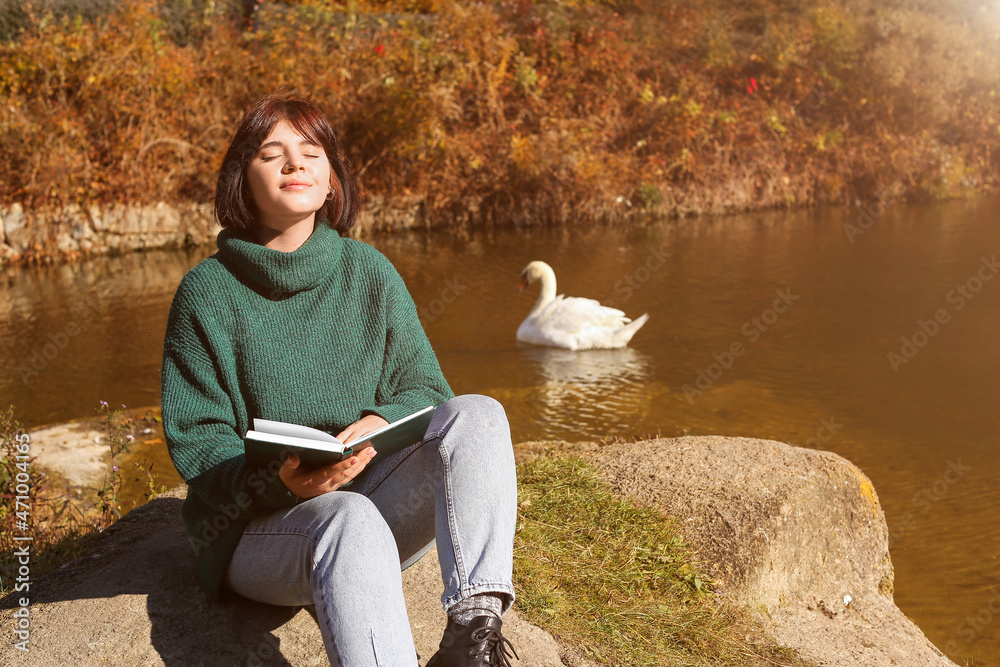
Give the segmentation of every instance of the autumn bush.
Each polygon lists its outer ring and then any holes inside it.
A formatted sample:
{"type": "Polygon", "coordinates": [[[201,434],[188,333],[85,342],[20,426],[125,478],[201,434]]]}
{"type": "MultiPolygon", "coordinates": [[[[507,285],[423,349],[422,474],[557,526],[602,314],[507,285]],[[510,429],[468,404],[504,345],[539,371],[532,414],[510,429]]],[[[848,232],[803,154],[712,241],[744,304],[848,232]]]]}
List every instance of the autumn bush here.
{"type": "Polygon", "coordinates": [[[18,202],[30,208],[127,202],[204,202],[212,198],[215,171],[244,105],[264,93],[289,88],[320,103],[342,136],[369,195],[419,197],[427,222],[541,223],[822,203],[853,203],[890,188],[909,198],[958,196],[994,186],[1000,169],[997,96],[1000,43],[997,20],[976,6],[940,0],[903,0],[893,5],[866,0],[714,0],[695,6],[670,0],[561,0],[476,3],[453,0],[310,0],[252,3],[215,0],[127,0],[111,3],[35,0],[0,13],[0,165],[0,206],[18,202]]]}

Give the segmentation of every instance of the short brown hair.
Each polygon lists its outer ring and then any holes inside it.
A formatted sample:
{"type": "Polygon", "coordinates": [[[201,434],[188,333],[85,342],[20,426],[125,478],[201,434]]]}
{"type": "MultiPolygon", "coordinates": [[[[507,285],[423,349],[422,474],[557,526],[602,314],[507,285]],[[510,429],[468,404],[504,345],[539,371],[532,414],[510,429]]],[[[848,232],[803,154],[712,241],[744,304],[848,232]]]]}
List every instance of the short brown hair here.
{"type": "Polygon", "coordinates": [[[317,222],[325,217],[338,232],[347,232],[355,225],[360,205],[357,186],[350,162],[343,152],[337,137],[325,115],[317,106],[302,98],[276,95],[266,95],[255,102],[247,109],[230,143],[219,172],[215,198],[215,216],[221,227],[237,230],[248,230],[256,225],[256,211],[246,178],[247,167],[268,135],[279,122],[286,121],[304,138],[322,147],[330,161],[332,172],[337,182],[333,187],[335,194],[317,213],[317,222]]]}

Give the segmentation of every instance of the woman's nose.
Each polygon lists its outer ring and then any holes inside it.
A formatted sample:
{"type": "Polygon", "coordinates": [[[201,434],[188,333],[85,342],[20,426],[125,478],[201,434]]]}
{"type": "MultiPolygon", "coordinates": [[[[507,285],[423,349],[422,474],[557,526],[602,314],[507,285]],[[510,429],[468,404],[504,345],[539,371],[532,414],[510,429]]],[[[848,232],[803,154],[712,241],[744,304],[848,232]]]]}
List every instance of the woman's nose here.
{"type": "Polygon", "coordinates": [[[304,165],[301,164],[293,158],[289,158],[283,166],[281,172],[287,174],[304,168],[304,165]]]}

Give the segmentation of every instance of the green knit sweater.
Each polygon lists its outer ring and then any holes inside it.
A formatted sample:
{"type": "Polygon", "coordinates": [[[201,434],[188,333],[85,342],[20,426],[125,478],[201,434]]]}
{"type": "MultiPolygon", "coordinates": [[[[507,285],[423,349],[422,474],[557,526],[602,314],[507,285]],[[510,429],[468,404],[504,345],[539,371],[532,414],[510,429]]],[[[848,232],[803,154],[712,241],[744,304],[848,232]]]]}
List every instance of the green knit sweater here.
{"type": "Polygon", "coordinates": [[[245,466],[243,440],[255,417],[302,424],[335,433],[367,414],[376,414],[391,422],[430,404],[438,405],[453,396],[416,314],[415,306],[400,276],[385,257],[365,243],[342,238],[323,221],[301,247],[290,254],[269,249],[245,237],[224,230],[218,237],[219,251],[187,272],[174,297],[165,338],[162,377],[162,416],[167,445],[175,467],[188,484],[188,495],[181,511],[189,539],[197,557],[199,577],[213,596],[218,594],[227,565],[251,517],[300,502],[277,477],[277,470],[251,469],[245,466]]]}

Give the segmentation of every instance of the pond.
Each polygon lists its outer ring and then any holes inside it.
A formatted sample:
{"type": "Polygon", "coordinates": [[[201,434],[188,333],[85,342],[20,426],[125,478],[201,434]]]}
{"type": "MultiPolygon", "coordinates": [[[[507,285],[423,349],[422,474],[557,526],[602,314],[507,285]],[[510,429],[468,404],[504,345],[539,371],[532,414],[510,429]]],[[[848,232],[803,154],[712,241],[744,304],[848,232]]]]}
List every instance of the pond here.
{"type": "MultiPolygon", "coordinates": [[[[897,604],[957,663],[1000,665],[1000,622],[989,605],[1000,592],[1000,469],[999,350],[995,333],[1000,329],[999,200],[894,206],[862,218],[859,209],[815,209],[613,226],[404,233],[366,238],[394,262],[410,288],[442,366],[456,393],[488,393],[505,403],[516,441],[544,438],[572,440],[719,434],[767,438],[836,452],[857,464],[873,480],[890,526],[897,604]],[[518,294],[519,272],[532,259],[543,259],[556,270],[559,292],[614,303],[632,317],[649,312],[650,320],[625,350],[575,352],[518,345],[514,334],[538,295],[536,285],[518,294]]],[[[212,249],[189,252],[154,252],[61,266],[5,269],[0,297],[0,401],[15,404],[20,420],[30,427],[94,415],[99,400],[136,407],[157,405],[162,338],[170,299],[182,274],[212,249]]],[[[151,453],[164,471],[170,466],[162,451],[151,453]]]]}

